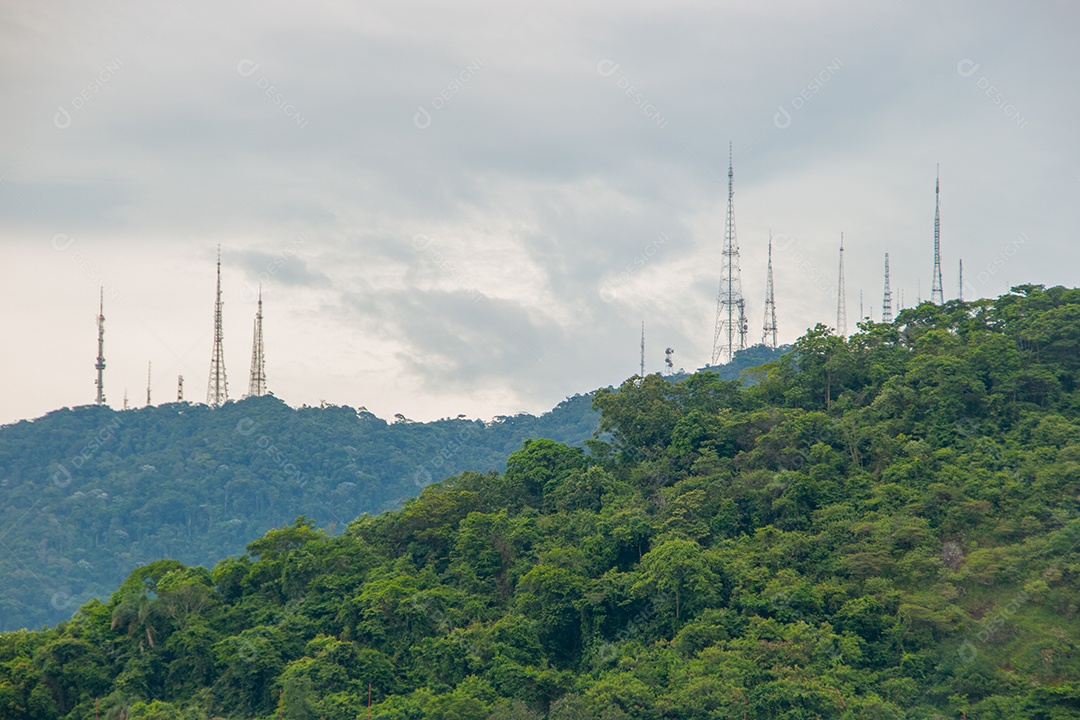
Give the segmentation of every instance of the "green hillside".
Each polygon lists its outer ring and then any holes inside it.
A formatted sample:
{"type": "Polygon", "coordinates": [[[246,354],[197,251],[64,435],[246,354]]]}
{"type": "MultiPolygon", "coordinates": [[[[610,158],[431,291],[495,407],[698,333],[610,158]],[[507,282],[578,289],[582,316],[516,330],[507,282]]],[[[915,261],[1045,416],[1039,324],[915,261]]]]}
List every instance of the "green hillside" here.
{"type": "Polygon", "coordinates": [[[593,435],[598,418],[587,395],[569,398],[544,416],[508,416],[491,423],[463,420],[388,423],[365,411],[336,406],[293,409],[269,395],[228,404],[216,411],[204,405],[174,404],[124,411],[92,406],[57,411],[35,421],[0,427],[0,630],[38,627],[69,619],[78,606],[92,598],[106,598],[134,567],[165,556],[210,567],[222,558],[242,551],[248,541],[303,514],[334,535],[358,515],[396,507],[431,483],[464,470],[503,470],[507,456],[527,438],[546,437],[577,445],[593,435]]]}
{"type": "Polygon", "coordinates": [[[16,720],[66,718],[272,718],[348,720],[370,716],[398,720],[706,720],[971,718],[1080,719],[1080,394],[1080,290],[1026,286],[996,300],[905,309],[894,325],[870,324],[846,340],[819,326],[745,384],[702,371],[675,385],[654,374],[594,394],[602,438],[577,449],[549,440],[525,442],[500,473],[465,472],[429,487],[399,510],[358,518],[332,537],[304,518],[268,533],[210,571],[162,559],[134,571],[107,602],[87,602],[73,619],[47,631],[0,634],[0,717],[16,720]]]}

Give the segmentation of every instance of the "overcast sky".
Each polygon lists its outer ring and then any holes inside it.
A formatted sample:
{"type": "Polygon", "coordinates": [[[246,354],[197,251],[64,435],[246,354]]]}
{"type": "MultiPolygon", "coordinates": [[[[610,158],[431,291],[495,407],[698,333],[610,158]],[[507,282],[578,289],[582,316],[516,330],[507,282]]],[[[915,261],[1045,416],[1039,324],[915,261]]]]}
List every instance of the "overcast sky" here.
{"type": "Polygon", "coordinates": [[[867,313],[881,319],[883,254],[891,252],[894,293],[909,305],[930,294],[935,166],[940,163],[945,296],[956,297],[961,257],[969,296],[994,296],[1021,282],[1076,285],[1080,144],[1077,139],[1080,6],[1075,2],[570,2],[219,3],[185,2],[7,2],[1,15],[0,284],[4,331],[0,351],[0,423],[36,417],[56,408],[93,402],[98,286],[105,286],[107,401],[145,404],[147,363],[153,362],[153,402],[173,401],[180,373],[188,401],[204,401],[211,354],[215,249],[222,246],[226,360],[231,398],[247,391],[256,286],[263,285],[268,387],[289,404],[347,404],[418,419],[544,411],[568,395],[619,382],[637,371],[640,322],[647,324],[647,371],[661,371],[667,345],[679,366],[698,368],[710,358],[726,207],[728,143],[734,144],[735,214],[752,340],[761,336],[767,238],[772,230],[780,337],[789,343],[818,321],[835,325],[837,248],[842,231],[846,242],[848,318],[854,326],[862,290],[867,313]]]}

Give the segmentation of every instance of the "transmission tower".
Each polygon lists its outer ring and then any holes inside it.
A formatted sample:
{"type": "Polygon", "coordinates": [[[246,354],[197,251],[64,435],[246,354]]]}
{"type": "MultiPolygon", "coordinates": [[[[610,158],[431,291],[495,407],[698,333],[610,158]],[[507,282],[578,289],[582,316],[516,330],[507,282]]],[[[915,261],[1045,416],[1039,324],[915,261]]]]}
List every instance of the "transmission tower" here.
{"type": "Polygon", "coordinates": [[[266,379],[262,324],[263,317],[262,312],[261,287],[260,285],[257,309],[254,324],[253,345],[248,396],[263,396],[266,392],[266,379]]]}
{"type": "Polygon", "coordinates": [[[932,278],[931,299],[932,303],[940,305],[944,303],[941,263],[940,250],[940,173],[938,169],[935,191],[934,247],[934,265],[932,278]]]}
{"type": "Polygon", "coordinates": [[[99,303],[99,314],[97,318],[98,334],[98,352],[95,367],[97,372],[96,383],[96,405],[102,405],[106,402],[103,387],[103,371],[106,366],[103,354],[104,330],[103,299],[103,286],[100,290],[99,303]]]}
{"type": "Polygon", "coordinates": [[[639,377],[643,380],[645,376],[645,326],[643,321],[642,323],[640,349],[640,368],[639,377]]]}
{"type": "Polygon", "coordinates": [[[838,294],[837,317],[837,334],[844,338],[847,334],[846,297],[844,269],[844,247],[843,232],[841,236],[839,259],[838,294]]]}
{"type": "Polygon", "coordinates": [[[964,291],[963,268],[963,262],[961,258],[959,261],[959,286],[958,299],[960,302],[964,302],[964,291]]]}
{"type": "Polygon", "coordinates": [[[886,251],[885,256],[884,293],[883,298],[882,323],[893,323],[892,294],[890,280],[889,253],[886,251]]]}
{"type": "Polygon", "coordinates": [[[227,385],[223,347],[222,309],[223,305],[221,290],[221,274],[220,247],[219,245],[217,263],[217,284],[214,323],[214,342],[207,394],[207,404],[214,408],[219,407],[227,401],[227,385]]]}
{"type": "Polygon", "coordinates": [[[149,361],[148,364],[147,387],[146,398],[146,405],[149,407],[151,404],[151,379],[152,361],[149,361]]]}
{"type": "Polygon", "coordinates": [[[177,402],[183,402],[183,384],[184,382],[183,375],[178,375],[177,392],[177,402]]]}
{"type": "Polygon", "coordinates": [[[770,232],[768,250],[767,280],[764,317],[762,344],[773,349],[778,348],[777,335],[777,328],[772,259],[771,251],[772,243],[772,237],[770,232]]]}
{"type": "Polygon", "coordinates": [[[717,302],[717,308],[711,364],[716,365],[722,362],[730,362],[737,350],[745,349],[747,332],[744,300],[742,294],[738,246],[735,227],[733,203],[733,167],[732,150],[729,143],[728,199],[725,238],[720,281],[717,302]]]}

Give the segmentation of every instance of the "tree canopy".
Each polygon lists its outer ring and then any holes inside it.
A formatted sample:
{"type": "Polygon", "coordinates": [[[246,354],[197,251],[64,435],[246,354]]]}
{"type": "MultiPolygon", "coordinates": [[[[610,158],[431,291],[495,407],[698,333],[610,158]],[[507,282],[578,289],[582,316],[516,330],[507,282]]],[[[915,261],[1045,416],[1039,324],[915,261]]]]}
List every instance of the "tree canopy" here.
{"type": "Polygon", "coordinates": [[[674,720],[860,718],[1080,719],[1080,407],[1076,390],[1080,360],[1080,290],[1026,286],[995,300],[912,308],[890,325],[867,323],[849,339],[815,327],[788,354],[753,371],[753,382],[735,383],[707,370],[673,384],[651,375],[595,394],[602,432],[583,450],[543,439],[523,442],[502,472],[463,472],[425,488],[398,510],[357,517],[338,535],[322,532],[305,516],[268,533],[210,571],[162,559],[137,568],[107,601],[92,601],[55,628],[0,634],[0,716],[14,720],[102,718],[366,718],[391,720],[674,720]]]}

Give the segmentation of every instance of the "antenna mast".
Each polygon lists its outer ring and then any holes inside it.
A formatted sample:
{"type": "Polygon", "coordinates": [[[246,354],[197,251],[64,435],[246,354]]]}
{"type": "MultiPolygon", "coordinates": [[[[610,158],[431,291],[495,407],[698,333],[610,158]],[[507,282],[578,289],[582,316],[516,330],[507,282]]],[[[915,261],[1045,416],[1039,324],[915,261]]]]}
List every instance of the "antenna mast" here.
{"type": "Polygon", "coordinates": [[[893,323],[892,294],[890,283],[889,253],[885,252],[885,267],[882,318],[882,323],[893,323]]]}
{"type": "Polygon", "coordinates": [[[248,396],[263,396],[266,392],[266,384],[265,365],[262,324],[263,316],[262,311],[261,288],[260,284],[257,311],[254,322],[253,345],[248,396]]]}
{"type": "Polygon", "coordinates": [[[183,375],[178,375],[177,392],[177,402],[183,402],[183,386],[184,380],[183,375]]]}
{"type": "Polygon", "coordinates": [[[778,346],[777,337],[777,328],[772,259],[772,236],[770,231],[768,250],[768,266],[762,344],[775,350],[778,346]]]}
{"type": "Polygon", "coordinates": [[[102,405],[106,402],[103,387],[103,371],[106,366],[103,354],[104,329],[103,300],[103,287],[101,287],[99,298],[99,314],[97,318],[98,334],[98,352],[95,367],[97,372],[96,383],[96,405],[102,405]]]}
{"type": "Polygon", "coordinates": [[[221,275],[220,246],[219,244],[217,262],[217,285],[214,324],[214,343],[207,395],[207,404],[214,408],[219,407],[227,401],[227,384],[224,360],[223,343],[222,311],[223,305],[221,290],[221,275]]]}
{"type": "Polygon", "coordinates": [[[963,268],[963,263],[962,258],[959,261],[959,286],[958,299],[960,302],[964,302],[964,291],[963,268]]]}
{"type": "Polygon", "coordinates": [[[732,149],[729,142],[728,201],[725,236],[720,283],[717,301],[717,314],[714,329],[714,339],[711,364],[716,365],[730,361],[737,350],[745,349],[747,332],[744,300],[742,294],[738,246],[735,227],[733,203],[733,161],[732,149]]]}
{"type": "Polygon", "coordinates": [[[640,350],[640,370],[639,377],[643,380],[645,376],[645,330],[644,321],[642,323],[640,350]]]}
{"type": "Polygon", "coordinates": [[[931,299],[932,303],[940,305],[944,303],[940,250],[940,173],[938,168],[937,178],[935,188],[935,208],[934,231],[934,265],[932,278],[931,299]]]}
{"type": "Polygon", "coordinates": [[[842,337],[847,336],[846,298],[844,268],[844,246],[843,233],[841,233],[841,237],[839,259],[838,302],[837,311],[837,333],[842,337]]]}
{"type": "Polygon", "coordinates": [[[151,379],[152,361],[148,361],[147,389],[146,398],[146,405],[149,406],[151,405],[151,379]]]}

